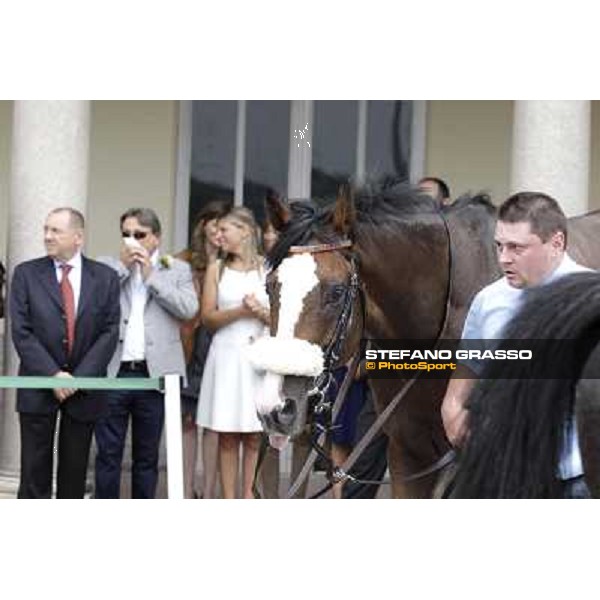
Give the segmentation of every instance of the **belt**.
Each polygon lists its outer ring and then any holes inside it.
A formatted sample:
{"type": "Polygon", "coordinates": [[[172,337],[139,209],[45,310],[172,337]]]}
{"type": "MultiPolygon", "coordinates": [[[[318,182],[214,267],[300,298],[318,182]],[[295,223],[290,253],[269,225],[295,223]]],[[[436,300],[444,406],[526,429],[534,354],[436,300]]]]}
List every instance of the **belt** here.
{"type": "Polygon", "coordinates": [[[128,371],[147,371],[147,362],[144,360],[136,360],[132,361],[122,361],[120,364],[120,369],[128,371]]]}

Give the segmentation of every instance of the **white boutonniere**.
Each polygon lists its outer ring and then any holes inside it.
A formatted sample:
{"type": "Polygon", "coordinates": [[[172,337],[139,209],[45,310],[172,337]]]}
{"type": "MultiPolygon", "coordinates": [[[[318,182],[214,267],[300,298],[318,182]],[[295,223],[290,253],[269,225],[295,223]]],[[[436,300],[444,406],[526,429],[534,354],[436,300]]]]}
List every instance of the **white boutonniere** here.
{"type": "Polygon", "coordinates": [[[172,266],[174,260],[173,256],[167,254],[160,257],[159,262],[162,267],[166,269],[170,269],[172,266]]]}

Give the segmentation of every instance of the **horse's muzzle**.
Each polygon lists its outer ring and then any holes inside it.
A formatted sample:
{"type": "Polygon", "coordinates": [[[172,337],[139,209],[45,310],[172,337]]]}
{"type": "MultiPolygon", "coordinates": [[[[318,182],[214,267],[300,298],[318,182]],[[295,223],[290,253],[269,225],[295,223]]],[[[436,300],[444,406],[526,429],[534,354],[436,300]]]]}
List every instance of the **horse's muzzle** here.
{"type": "Polygon", "coordinates": [[[273,433],[291,437],[294,435],[294,428],[298,412],[296,401],[290,398],[286,398],[282,407],[276,408],[265,414],[259,414],[259,418],[265,431],[271,434],[273,433]]]}
{"type": "Polygon", "coordinates": [[[307,424],[308,402],[308,393],[313,383],[313,378],[290,376],[285,376],[281,391],[281,400],[278,406],[263,412],[259,411],[259,417],[266,433],[288,436],[293,438],[303,432],[307,424]]]}

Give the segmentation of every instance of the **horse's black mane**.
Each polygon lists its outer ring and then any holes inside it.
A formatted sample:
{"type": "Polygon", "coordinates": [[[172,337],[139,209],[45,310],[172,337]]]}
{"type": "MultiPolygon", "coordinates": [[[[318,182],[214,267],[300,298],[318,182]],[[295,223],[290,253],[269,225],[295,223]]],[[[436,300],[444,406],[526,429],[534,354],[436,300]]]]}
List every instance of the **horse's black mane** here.
{"type": "Polygon", "coordinates": [[[556,282],[530,290],[521,311],[512,319],[506,333],[506,340],[526,340],[533,353],[543,357],[542,361],[529,362],[520,360],[488,365],[470,397],[470,433],[458,463],[453,496],[460,498],[545,498],[560,497],[556,472],[573,408],[575,385],[592,350],[598,342],[600,329],[600,274],[593,272],[568,275],[556,282]],[[563,340],[559,344],[547,340],[563,340]]]}
{"type": "MultiPolygon", "coordinates": [[[[458,211],[468,207],[483,206],[490,212],[496,212],[487,194],[467,195],[462,196],[450,207],[440,209],[438,203],[415,187],[403,183],[392,185],[378,185],[370,184],[354,190],[353,195],[356,217],[356,230],[379,232],[382,228],[405,227],[410,222],[421,222],[429,220],[441,211],[458,211]]],[[[309,200],[297,200],[290,203],[291,218],[280,234],[278,241],[268,256],[268,262],[271,268],[276,268],[287,255],[291,246],[304,245],[312,238],[323,244],[339,241],[339,235],[332,229],[332,217],[335,205],[335,198],[327,198],[317,202],[309,200]]]]}
{"type": "Polygon", "coordinates": [[[482,207],[491,215],[495,215],[497,211],[488,193],[483,192],[479,192],[474,194],[468,193],[462,195],[451,204],[444,207],[444,212],[454,212],[475,207],[482,207]]]}
{"type": "Polygon", "coordinates": [[[282,261],[288,254],[290,247],[296,245],[304,245],[317,231],[321,231],[327,224],[327,218],[329,214],[325,207],[321,207],[309,200],[294,200],[289,206],[291,214],[291,218],[279,234],[278,240],[272,249],[268,254],[267,261],[270,268],[277,268],[282,261]]]}

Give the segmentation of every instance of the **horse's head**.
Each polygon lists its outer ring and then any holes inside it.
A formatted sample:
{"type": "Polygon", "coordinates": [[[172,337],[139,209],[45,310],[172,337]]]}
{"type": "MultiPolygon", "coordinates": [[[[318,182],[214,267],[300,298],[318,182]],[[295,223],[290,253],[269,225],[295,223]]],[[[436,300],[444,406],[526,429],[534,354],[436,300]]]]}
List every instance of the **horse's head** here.
{"type": "Polygon", "coordinates": [[[288,205],[277,198],[269,198],[267,206],[270,221],[282,234],[269,256],[271,267],[267,280],[267,287],[271,308],[271,335],[260,339],[253,345],[251,358],[256,368],[265,372],[264,384],[257,402],[258,411],[267,433],[288,436],[297,435],[305,426],[309,404],[323,400],[332,369],[346,362],[358,349],[363,324],[360,285],[351,236],[354,214],[354,204],[349,191],[345,190],[339,194],[334,207],[320,209],[311,203],[298,202],[288,205]]]}

